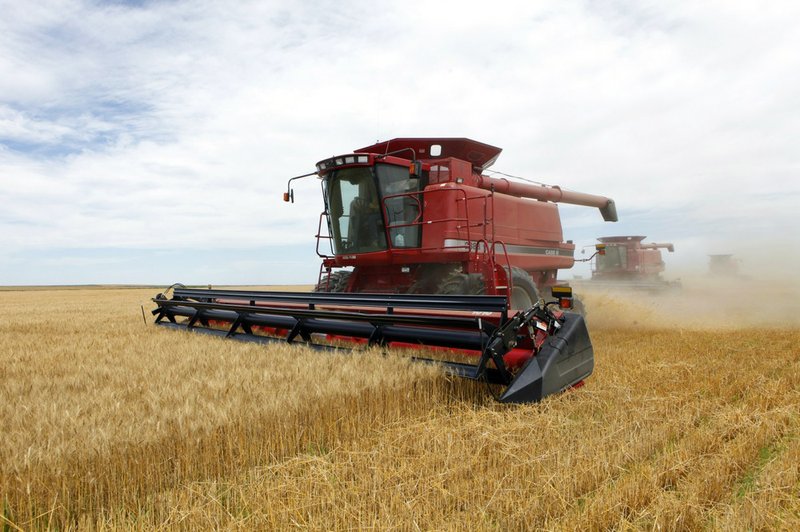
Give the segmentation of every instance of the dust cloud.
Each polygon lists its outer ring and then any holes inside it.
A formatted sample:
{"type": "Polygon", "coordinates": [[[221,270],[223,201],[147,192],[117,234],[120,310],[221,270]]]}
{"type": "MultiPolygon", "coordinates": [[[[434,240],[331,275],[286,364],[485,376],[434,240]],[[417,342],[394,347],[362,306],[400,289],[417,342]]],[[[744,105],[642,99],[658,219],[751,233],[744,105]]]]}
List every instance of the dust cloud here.
{"type": "Polygon", "coordinates": [[[570,282],[587,307],[587,319],[591,329],[613,328],[672,328],[698,330],[739,329],[750,327],[771,328],[800,328],[800,250],[800,246],[787,241],[780,242],[774,237],[755,240],[737,240],[708,242],[699,239],[691,245],[676,249],[675,256],[665,256],[667,266],[661,277],[666,280],[663,290],[646,290],[621,282],[605,286],[587,279],[570,282]],[[728,254],[730,261],[721,268],[713,264],[711,254],[728,254]],[[681,249],[684,254],[682,262],[674,260],[681,249]]]}
{"type": "Polygon", "coordinates": [[[738,329],[749,327],[771,328],[800,327],[800,279],[787,277],[756,280],[745,276],[714,276],[706,275],[682,279],[679,286],[659,291],[638,290],[632,287],[619,286],[596,288],[589,282],[583,283],[575,293],[583,299],[587,309],[587,320],[591,328],[671,328],[705,330],[725,328],[738,329]]]}

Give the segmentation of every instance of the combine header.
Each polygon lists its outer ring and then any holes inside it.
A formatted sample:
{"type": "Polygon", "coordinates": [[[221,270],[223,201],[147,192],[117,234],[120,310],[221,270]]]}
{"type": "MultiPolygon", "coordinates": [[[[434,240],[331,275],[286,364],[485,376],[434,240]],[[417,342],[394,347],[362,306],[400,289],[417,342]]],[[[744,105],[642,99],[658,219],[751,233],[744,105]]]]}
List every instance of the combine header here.
{"type": "Polygon", "coordinates": [[[316,250],[322,261],[315,292],[309,293],[189,289],[175,284],[171,296],[160,294],[154,298],[156,324],[248,341],[302,343],[323,349],[340,349],[343,344],[429,349],[451,359],[471,355],[476,363],[416,358],[441,364],[459,376],[501,385],[503,389],[497,399],[503,402],[530,402],[581,383],[594,370],[593,350],[582,315],[569,311],[574,305],[571,288],[557,281],[557,270],[573,266],[575,244],[563,241],[557,202],[597,207],[606,221],[617,221],[613,199],[532,183],[524,183],[483,175],[502,150],[467,139],[410,139],[391,140],[318,162],[315,172],[290,179],[284,201],[294,201],[293,180],[315,175],[320,177],[325,208],[320,216],[316,250]],[[539,294],[548,289],[554,299],[547,303],[539,294]]]}

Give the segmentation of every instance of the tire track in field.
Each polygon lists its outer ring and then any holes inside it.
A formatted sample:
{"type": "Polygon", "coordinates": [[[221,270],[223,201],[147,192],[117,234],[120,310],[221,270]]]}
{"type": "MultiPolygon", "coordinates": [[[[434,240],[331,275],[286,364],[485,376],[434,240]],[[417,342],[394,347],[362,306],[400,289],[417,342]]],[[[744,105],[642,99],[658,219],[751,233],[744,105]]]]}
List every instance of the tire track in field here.
{"type": "MultiPolygon", "coordinates": [[[[703,481],[705,471],[724,473],[728,483],[733,481],[760,447],[789,432],[793,412],[783,404],[771,410],[754,410],[747,400],[761,398],[763,390],[749,391],[744,399],[734,398],[721,405],[713,415],[702,418],[701,423],[640,463],[632,463],[630,468],[611,478],[579,505],[559,518],[554,524],[564,529],[606,528],[630,525],[637,527],[665,526],[669,528],[697,525],[707,505],[723,498],[717,485],[712,493],[701,494],[702,486],[712,487],[703,481]],[[764,421],[771,415],[779,415],[777,426],[767,425],[764,421]],[[726,459],[728,452],[737,449],[738,460],[732,462],[726,459]],[[691,508],[685,499],[690,493],[696,497],[691,508]]],[[[779,399],[780,393],[772,398],[779,399]]]]}
{"type": "Polygon", "coordinates": [[[794,427],[795,431],[774,442],[764,463],[759,460],[758,469],[750,472],[744,480],[744,485],[731,494],[732,502],[728,505],[717,509],[710,514],[708,526],[728,530],[769,530],[784,529],[788,530],[800,528],[800,435],[797,431],[798,427],[794,427]]]}

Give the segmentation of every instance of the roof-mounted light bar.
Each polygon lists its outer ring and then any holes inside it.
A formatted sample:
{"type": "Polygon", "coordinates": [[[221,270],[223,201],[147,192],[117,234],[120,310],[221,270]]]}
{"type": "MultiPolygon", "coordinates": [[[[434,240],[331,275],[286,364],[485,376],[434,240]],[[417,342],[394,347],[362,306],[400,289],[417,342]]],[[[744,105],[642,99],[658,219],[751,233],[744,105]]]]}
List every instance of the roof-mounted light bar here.
{"type": "Polygon", "coordinates": [[[351,155],[346,155],[334,157],[318,162],[316,166],[318,172],[324,172],[336,167],[357,164],[369,164],[369,155],[365,154],[355,154],[351,155]]]}

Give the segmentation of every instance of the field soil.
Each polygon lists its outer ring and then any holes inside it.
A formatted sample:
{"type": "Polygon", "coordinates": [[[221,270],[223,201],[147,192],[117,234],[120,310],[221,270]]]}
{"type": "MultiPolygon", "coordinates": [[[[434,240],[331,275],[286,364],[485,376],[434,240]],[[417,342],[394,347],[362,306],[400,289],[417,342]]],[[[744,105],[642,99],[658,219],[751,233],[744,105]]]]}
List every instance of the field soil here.
{"type": "Polygon", "coordinates": [[[584,296],[597,368],[584,386],[530,405],[501,405],[493,402],[485,387],[445,376],[434,366],[415,365],[395,353],[330,354],[284,345],[266,347],[155,328],[149,312],[156,290],[139,288],[0,290],[0,520],[6,530],[39,528],[140,529],[256,528],[505,530],[524,529],[799,529],[800,521],[800,297],[797,283],[748,283],[746,294],[737,280],[697,279],[668,294],[586,292],[584,296]]]}

